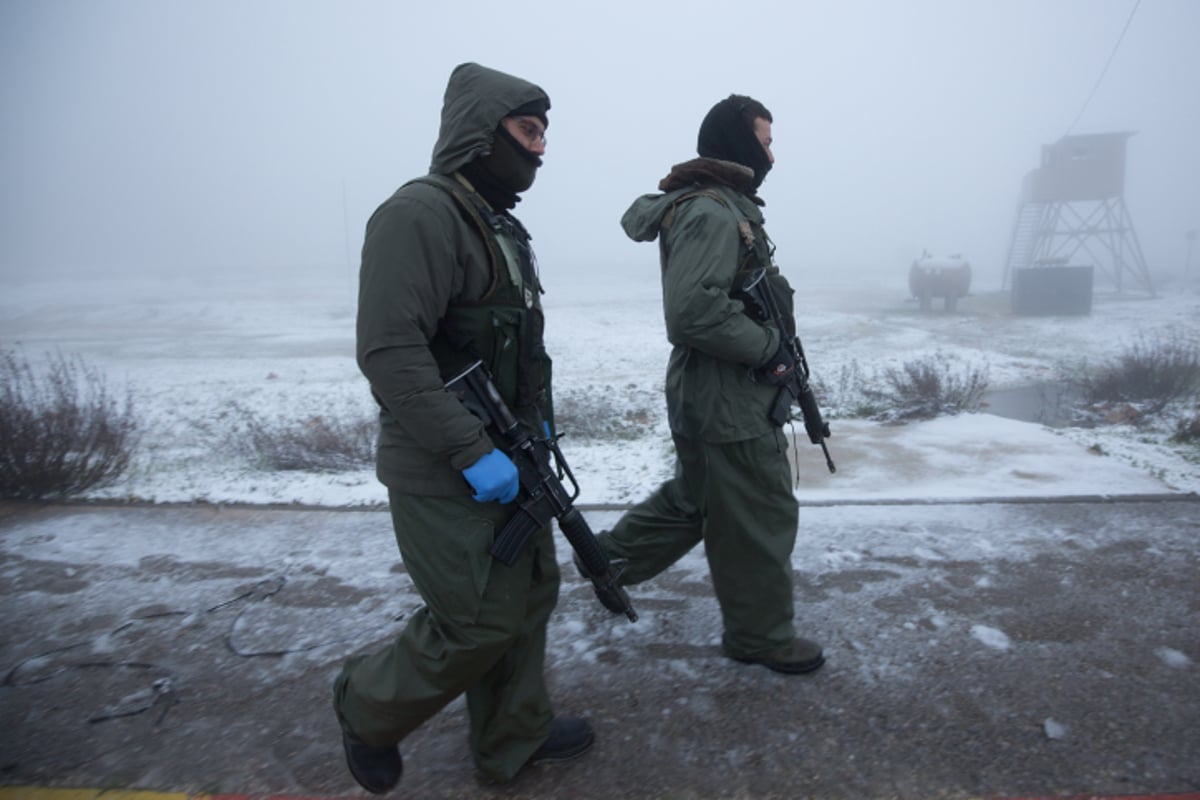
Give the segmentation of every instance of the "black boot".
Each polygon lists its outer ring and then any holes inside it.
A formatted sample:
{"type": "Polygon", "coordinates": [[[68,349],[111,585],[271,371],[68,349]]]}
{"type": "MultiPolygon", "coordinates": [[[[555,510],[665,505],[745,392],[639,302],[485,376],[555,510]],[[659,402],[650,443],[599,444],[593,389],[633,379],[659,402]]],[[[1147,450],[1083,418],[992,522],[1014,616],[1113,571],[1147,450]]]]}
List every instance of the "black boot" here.
{"type": "Polygon", "coordinates": [[[820,668],[825,662],[822,647],[816,642],[796,636],[789,644],[778,650],[762,656],[741,656],[725,651],[730,658],[745,663],[760,664],[774,671],[786,674],[807,674],[820,668]]]}
{"type": "Polygon", "coordinates": [[[379,747],[370,746],[353,735],[343,730],[342,737],[348,768],[355,780],[366,790],[375,794],[385,794],[396,786],[402,776],[402,759],[397,746],[379,747]]]}
{"type": "Polygon", "coordinates": [[[564,761],[578,757],[592,746],[595,734],[586,719],[567,717],[556,717],[552,723],[552,729],[549,736],[530,758],[527,764],[564,761]]]}

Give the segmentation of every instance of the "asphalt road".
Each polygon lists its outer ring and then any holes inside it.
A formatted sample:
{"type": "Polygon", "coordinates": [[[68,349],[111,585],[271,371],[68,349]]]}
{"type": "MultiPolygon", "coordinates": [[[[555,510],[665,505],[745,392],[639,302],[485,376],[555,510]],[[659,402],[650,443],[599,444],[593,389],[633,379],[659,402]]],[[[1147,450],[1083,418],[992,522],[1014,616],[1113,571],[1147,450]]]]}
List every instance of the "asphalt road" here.
{"type": "MultiPolygon", "coordinates": [[[[567,570],[552,632],[547,674],[561,712],[588,714],[598,734],[594,750],[573,763],[531,768],[507,788],[478,784],[466,749],[465,707],[456,701],[402,744],[407,770],[396,798],[936,798],[1162,794],[1200,791],[1200,500],[1179,497],[1163,500],[804,508],[797,560],[797,603],[805,629],[826,644],[828,664],[812,676],[784,676],[720,657],[715,607],[698,557],[631,592],[643,616],[636,625],[608,616],[567,570]]],[[[370,511],[0,505],[0,784],[137,788],[191,792],[342,796],[360,794],[344,767],[328,698],[331,679],[346,654],[386,641],[418,602],[395,556],[386,514],[370,511]]],[[[598,530],[613,514],[588,513],[598,530]]]]}

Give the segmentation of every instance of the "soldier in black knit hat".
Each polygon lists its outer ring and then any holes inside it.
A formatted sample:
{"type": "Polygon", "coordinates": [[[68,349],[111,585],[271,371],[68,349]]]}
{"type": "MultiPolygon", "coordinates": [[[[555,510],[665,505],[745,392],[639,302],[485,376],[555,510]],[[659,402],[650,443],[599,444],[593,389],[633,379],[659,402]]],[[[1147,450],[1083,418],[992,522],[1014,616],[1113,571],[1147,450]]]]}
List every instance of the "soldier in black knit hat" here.
{"type": "Polygon", "coordinates": [[[676,165],[659,184],[660,193],[640,196],[621,218],[625,232],[636,241],[659,241],[666,333],[673,347],[665,380],[668,416],[677,456],[675,475],[598,537],[610,560],[628,562],[620,582],[633,585],[655,576],[703,541],[722,615],[722,649],[728,657],[789,674],[809,673],[825,663],[821,645],[795,632],[791,556],[797,535],[798,505],[793,492],[787,437],[768,416],[774,401],[796,367],[785,344],[793,336],[792,289],[773,262],[773,247],[764,229],[758,190],[772,165],[772,113],[750,96],[732,95],[713,106],[701,124],[697,141],[698,158],[676,165]],[[747,273],[762,268],[787,322],[785,331],[751,317],[736,295],[747,273]]]}

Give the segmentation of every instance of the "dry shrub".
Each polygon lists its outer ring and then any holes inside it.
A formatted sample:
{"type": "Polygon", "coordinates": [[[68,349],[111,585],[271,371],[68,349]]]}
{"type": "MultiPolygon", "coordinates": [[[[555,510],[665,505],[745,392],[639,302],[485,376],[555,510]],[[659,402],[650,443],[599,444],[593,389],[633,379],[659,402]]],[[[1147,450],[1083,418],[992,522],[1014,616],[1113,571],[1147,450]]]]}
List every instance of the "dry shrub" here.
{"type": "Polygon", "coordinates": [[[1176,332],[1140,338],[1112,360],[1089,370],[1086,365],[1078,370],[1073,382],[1089,405],[1109,407],[1132,403],[1140,415],[1158,413],[1175,401],[1193,396],[1200,387],[1200,347],[1194,339],[1176,332]]]}
{"type": "Polygon", "coordinates": [[[810,382],[825,419],[835,419],[839,417],[860,418],[869,418],[881,413],[885,410],[879,403],[878,398],[873,399],[869,397],[871,380],[867,376],[865,370],[856,359],[839,367],[835,376],[828,379],[814,372],[810,382]]]}
{"type": "Polygon", "coordinates": [[[267,471],[304,471],[327,472],[355,471],[372,467],[375,460],[375,446],[378,422],[372,415],[348,420],[329,416],[314,416],[302,419],[269,419],[235,406],[243,422],[243,428],[232,437],[232,446],[258,468],[267,471]]]}
{"type": "Polygon", "coordinates": [[[110,395],[103,375],[77,356],[57,354],[49,358],[44,371],[35,371],[24,357],[9,350],[0,354],[0,497],[22,499],[64,498],[114,483],[127,468],[136,445],[136,426],[128,391],[122,403],[110,395]]]}
{"type": "Polygon", "coordinates": [[[570,388],[556,393],[554,400],[555,429],[558,434],[581,440],[596,441],[630,441],[640,438],[652,430],[656,417],[653,408],[659,397],[631,384],[619,389],[610,385],[600,386],[588,385],[581,388],[570,388]]]}
{"type": "Polygon", "coordinates": [[[1180,444],[1185,444],[1200,445],[1200,409],[1197,409],[1194,413],[1189,416],[1184,416],[1178,420],[1175,431],[1170,440],[1180,444]]]}
{"type": "Polygon", "coordinates": [[[878,379],[881,384],[863,388],[863,394],[873,405],[883,408],[872,418],[894,422],[930,418],[977,410],[988,385],[988,367],[965,364],[941,352],[908,361],[900,367],[883,369],[878,379]]]}

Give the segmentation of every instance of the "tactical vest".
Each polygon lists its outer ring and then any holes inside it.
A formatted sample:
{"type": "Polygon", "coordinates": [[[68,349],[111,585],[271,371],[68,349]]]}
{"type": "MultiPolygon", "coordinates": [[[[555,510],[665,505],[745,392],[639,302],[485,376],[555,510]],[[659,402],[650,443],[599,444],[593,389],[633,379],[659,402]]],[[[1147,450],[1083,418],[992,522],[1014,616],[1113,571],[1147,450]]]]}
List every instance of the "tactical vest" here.
{"type": "Polygon", "coordinates": [[[551,418],[549,385],[550,361],[543,344],[544,318],[540,302],[541,287],[528,232],[514,216],[495,212],[477,195],[451,176],[429,175],[410,181],[430,184],[447,192],[455,201],[464,219],[479,232],[487,250],[491,275],[490,286],[478,300],[452,300],[429,346],[445,381],[476,360],[483,360],[504,400],[518,416],[528,421],[551,418]]]}
{"type": "Polygon", "coordinates": [[[748,217],[720,191],[711,187],[683,191],[673,202],[665,214],[660,225],[662,234],[659,238],[661,269],[666,270],[668,253],[665,233],[669,228],[680,204],[698,197],[705,197],[714,201],[731,212],[735,218],[740,237],[739,255],[737,267],[732,286],[740,286],[745,277],[760,267],[766,270],[768,283],[785,318],[792,329],[786,332],[788,336],[795,336],[793,289],[781,273],[774,260],[775,246],[760,223],[748,217]]]}

